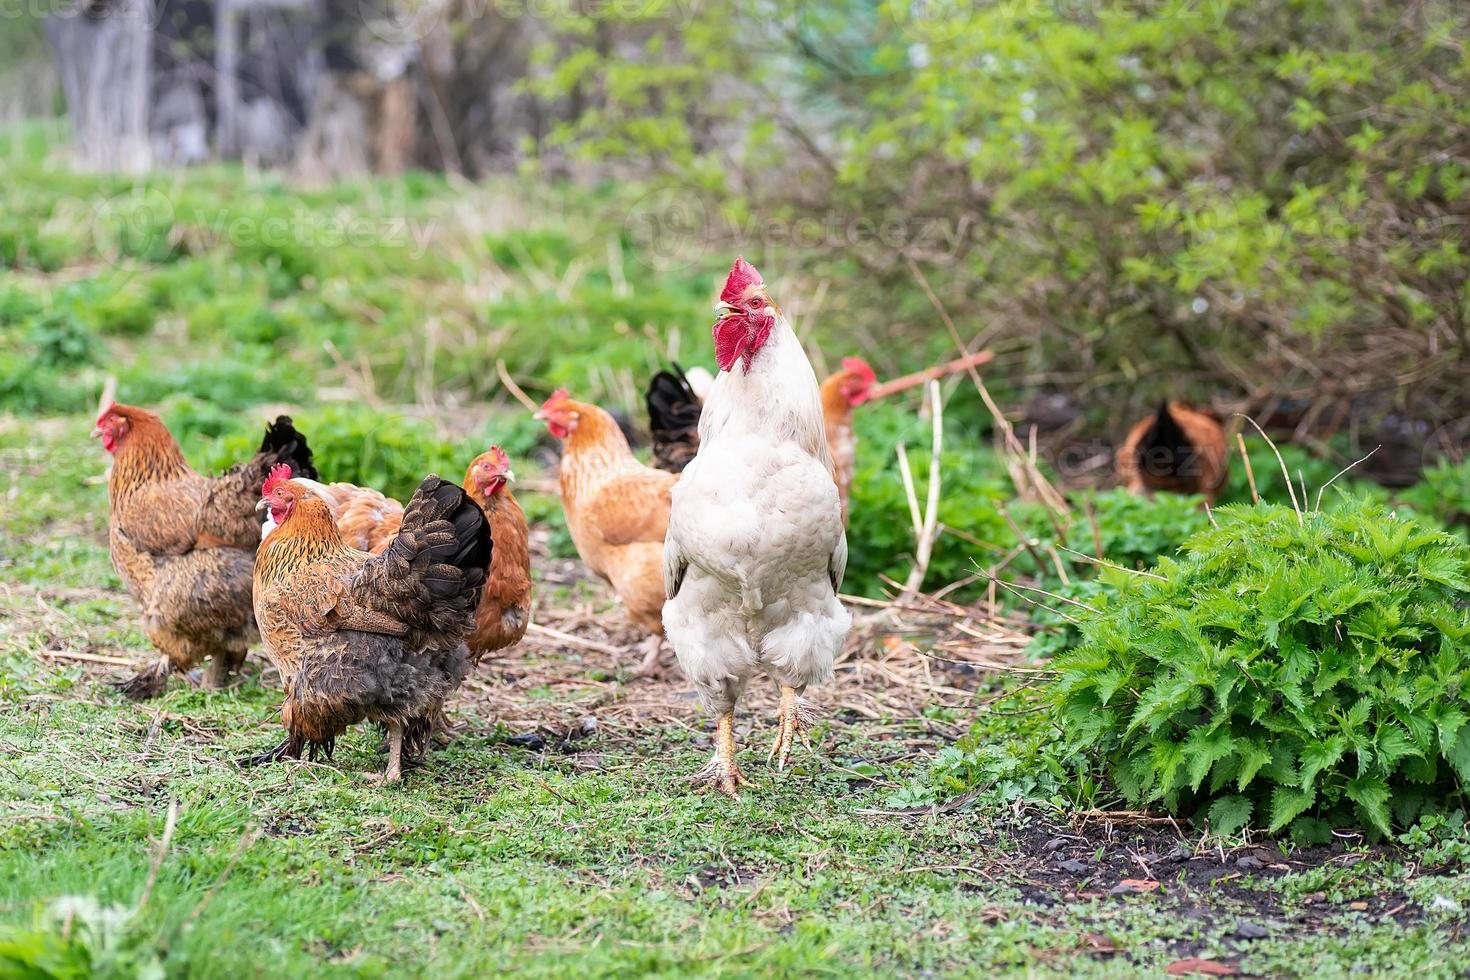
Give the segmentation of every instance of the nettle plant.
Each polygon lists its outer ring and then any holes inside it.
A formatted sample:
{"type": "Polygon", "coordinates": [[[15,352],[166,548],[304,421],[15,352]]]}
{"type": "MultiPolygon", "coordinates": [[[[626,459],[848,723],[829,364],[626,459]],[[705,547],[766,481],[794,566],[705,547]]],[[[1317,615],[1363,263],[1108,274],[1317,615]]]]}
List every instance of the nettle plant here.
{"type": "Polygon", "coordinates": [[[1157,805],[1207,819],[1212,832],[1230,835],[1251,824],[1306,840],[1322,840],[1333,827],[1357,824],[1383,836],[1429,812],[1463,808],[1470,775],[1470,546],[1368,503],[1304,514],[1275,504],[1217,510],[1219,525],[1191,536],[1176,559],[1165,558],[1149,573],[1108,572],[1118,588],[1096,615],[1085,617],[1082,644],[1055,659],[1054,712],[1070,747],[1091,751],[1117,789],[1135,806],[1157,805]]]}

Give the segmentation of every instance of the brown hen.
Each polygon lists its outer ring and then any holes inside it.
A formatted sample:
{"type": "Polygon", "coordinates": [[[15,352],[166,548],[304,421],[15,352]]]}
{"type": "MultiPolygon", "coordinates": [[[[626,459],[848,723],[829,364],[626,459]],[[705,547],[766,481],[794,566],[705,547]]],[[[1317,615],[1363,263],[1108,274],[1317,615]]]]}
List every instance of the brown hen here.
{"type": "Polygon", "coordinates": [[[1135,423],[1117,453],[1116,463],[1119,476],[1130,492],[1137,494],[1160,492],[1201,495],[1213,504],[1227,477],[1229,457],[1223,428],[1215,419],[1180,402],[1161,402],[1156,411],[1135,423]]]}
{"type": "Polygon", "coordinates": [[[346,546],[324,500],[283,472],[267,482],[261,506],[269,507],[278,526],[261,545],[254,577],[254,610],[267,651],[286,685],[281,717],[288,736],[279,746],[249,761],[262,762],[309,754],[330,756],[337,735],[364,719],[385,726],[390,754],[383,781],[401,779],[404,757],[417,761],[426,751],[434,720],[470,668],[470,654],[463,641],[471,632],[493,552],[489,526],[479,507],[459,488],[432,475],[423,481],[405,510],[400,531],[380,557],[346,546]]]}
{"type": "Polygon", "coordinates": [[[477,664],[483,655],[511,646],[522,639],[530,622],[531,592],[529,537],[526,519],[508,484],[514,480],[507,455],[496,445],[472,461],[466,472],[463,489],[481,509],[489,523],[494,549],[483,597],[477,610],[475,628],[467,642],[472,661],[477,664]]]}
{"type": "Polygon", "coordinates": [[[251,607],[251,574],[260,533],[255,504],[271,467],[284,464],[292,472],[315,477],[311,451],[288,417],[282,415],[268,427],[257,455],[220,476],[206,479],[189,467],[178,445],[159,416],[140,408],[113,403],[100,414],[93,434],[114,457],[109,480],[109,543],[112,562],[129,593],[142,607],[142,626],[161,657],[118,687],[131,697],[143,698],[161,694],[172,671],[188,671],[209,659],[205,683],[216,688],[241,664],[257,633],[251,607]]]}

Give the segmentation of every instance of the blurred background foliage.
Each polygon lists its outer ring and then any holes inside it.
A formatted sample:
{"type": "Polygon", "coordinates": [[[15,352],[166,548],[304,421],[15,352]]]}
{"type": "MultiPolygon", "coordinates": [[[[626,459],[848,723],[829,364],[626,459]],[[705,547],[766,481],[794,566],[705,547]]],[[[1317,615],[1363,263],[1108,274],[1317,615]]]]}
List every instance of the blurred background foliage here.
{"type": "MultiPolygon", "coordinates": [[[[1,90],[0,148],[0,411],[30,415],[89,413],[106,376],[118,377],[120,397],[160,407],[202,466],[222,465],[244,449],[268,410],[291,407],[329,465],[328,474],[405,495],[428,467],[451,473],[490,440],[544,463],[551,450],[500,381],[500,364],[536,399],[563,385],[643,425],[642,386],[659,366],[707,362],[709,302],[736,251],[758,262],[824,372],[860,352],[887,377],[953,356],[956,343],[998,351],[985,379],[1024,434],[1036,432],[1042,466],[1072,492],[1076,520],[1064,529],[1014,493],[988,414],[967,381],[946,382],[943,526],[926,583],[931,589],[994,567],[1081,595],[1093,573],[1084,561],[1054,558],[1042,542],[1136,566],[1171,551],[1206,519],[1194,501],[1139,501],[1108,491],[1112,444],[1163,395],[1256,416],[1283,445],[1289,473],[1312,492],[1377,445],[1383,448],[1337,484],[1452,526],[1470,514],[1465,448],[1470,444],[1470,235],[1470,7],[1442,0],[1389,7],[1353,0],[1124,0],[953,2],[654,0],[636,4],[539,4],[527,11],[428,1],[411,6],[449,34],[406,38],[407,77],[421,94],[447,80],[451,149],[418,153],[402,171],[311,179],[300,162],[225,161],[140,174],[82,171],[67,126],[1,90]],[[450,45],[443,78],[426,60],[441,40],[450,45]],[[491,139],[475,108],[501,121],[491,139]]],[[[860,409],[851,588],[871,595],[907,573],[914,536],[893,462],[898,442],[921,454],[929,428],[911,397],[860,409]]],[[[0,18],[0,59],[52,72],[39,19],[0,18]]],[[[1250,440],[1258,493],[1270,501],[1287,499],[1274,454],[1250,440]]],[[[1244,468],[1235,465],[1223,501],[1250,500],[1244,468]]]]}

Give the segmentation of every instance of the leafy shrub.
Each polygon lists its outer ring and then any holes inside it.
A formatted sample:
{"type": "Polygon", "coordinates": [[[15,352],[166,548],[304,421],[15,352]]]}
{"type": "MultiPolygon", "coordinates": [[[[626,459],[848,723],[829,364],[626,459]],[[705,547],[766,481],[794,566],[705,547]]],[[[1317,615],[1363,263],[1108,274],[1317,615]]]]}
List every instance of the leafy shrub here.
{"type": "Polygon", "coordinates": [[[968,733],[938,752],[926,777],[901,787],[887,799],[888,806],[928,806],[979,788],[982,802],[995,806],[1023,800],[1059,806],[1091,804],[1097,791],[1085,754],[1074,749],[1058,749],[1055,726],[1044,710],[1047,705],[1042,695],[1033,689],[1019,688],[1014,696],[999,699],[982,711],[968,733]]]}
{"type": "Polygon", "coordinates": [[[1443,459],[1434,467],[1424,471],[1421,482],[1401,493],[1399,499],[1415,510],[1448,526],[1459,525],[1463,534],[1465,527],[1470,525],[1470,458],[1457,464],[1443,459]]]}
{"type": "Polygon", "coordinates": [[[33,354],[0,350],[0,409],[21,414],[53,414],[79,412],[85,413],[95,406],[95,388],[81,383],[76,373],[36,366],[33,354]]]}
{"type": "Polygon", "coordinates": [[[1337,511],[1298,515],[1281,506],[1221,509],[1219,525],[1186,541],[1180,560],[1162,559],[1150,577],[1108,572],[1118,593],[1084,621],[1082,644],[1054,660],[1056,715],[1070,747],[1094,751],[1120,792],[1134,805],[1157,804],[1207,817],[1215,832],[1231,833],[1253,821],[1306,838],[1321,838],[1333,823],[1356,818],[1379,835],[1461,795],[1460,784],[1470,775],[1470,547],[1367,503],[1337,511]]]}

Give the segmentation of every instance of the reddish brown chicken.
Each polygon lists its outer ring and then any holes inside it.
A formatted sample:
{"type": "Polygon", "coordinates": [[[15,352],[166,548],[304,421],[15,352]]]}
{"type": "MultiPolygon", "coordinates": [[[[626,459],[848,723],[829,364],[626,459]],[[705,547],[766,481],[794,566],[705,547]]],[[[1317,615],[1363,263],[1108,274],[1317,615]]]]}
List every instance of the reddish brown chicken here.
{"type": "Polygon", "coordinates": [[[1224,432],[1218,421],[1180,402],[1162,402],[1154,413],[1139,420],[1132,428],[1116,456],[1118,475],[1130,492],[1137,494],[1164,492],[1202,495],[1212,504],[1227,477],[1229,459],[1224,432]]]}
{"type": "Polygon", "coordinates": [[[254,611],[267,652],[286,685],[281,717],[288,735],[281,744],[250,762],[331,753],[336,738],[353,724],[371,720],[387,729],[389,754],[384,782],[399,780],[405,759],[421,760],[446,699],[460,684],[471,666],[464,640],[471,632],[493,553],[486,516],[462,489],[431,475],[424,480],[405,509],[401,529],[380,557],[346,546],[325,502],[282,470],[268,480],[260,506],[269,508],[278,526],[261,545],[254,575],[254,611]]]}
{"type": "Polygon", "coordinates": [[[623,601],[634,623],[649,634],[639,674],[654,673],[663,633],[662,610],[665,598],[662,576],[663,545],[671,504],[670,492],[678,476],[643,465],[637,460],[612,416],[599,407],[571,399],[565,389],[557,390],[542,406],[537,416],[563,445],[559,479],[568,528],[581,558],[594,573],[609,582],[623,601]]]}
{"type": "Polygon", "coordinates": [[[848,524],[849,510],[849,497],[856,456],[856,438],[853,431],[853,408],[868,401],[877,382],[875,372],[863,358],[853,357],[842,360],[842,369],[828,377],[820,387],[826,438],[833,460],[833,476],[839,492],[844,527],[848,524]]]}
{"type": "Polygon", "coordinates": [[[473,662],[477,664],[483,655],[509,647],[522,639],[530,622],[531,606],[531,588],[528,526],[524,514],[508,485],[515,480],[506,453],[495,445],[473,461],[467,469],[463,489],[481,509],[488,521],[494,546],[492,559],[482,598],[477,610],[475,628],[467,642],[473,662]]]}
{"type": "Polygon", "coordinates": [[[131,697],[143,698],[161,694],[172,671],[189,671],[208,660],[205,684],[217,688],[243,663],[248,647],[258,637],[251,606],[251,574],[260,533],[255,505],[271,467],[281,465],[289,472],[315,476],[311,451],[288,417],[282,415],[268,427],[257,455],[218,477],[205,478],[189,467],[178,445],[159,416],[140,408],[114,403],[101,412],[93,434],[114,457],[109,480],[109,542],[112,562],[129,593],[142,606],[142,626],[161,656],[155,662],[118,687],[131,697]]]}

